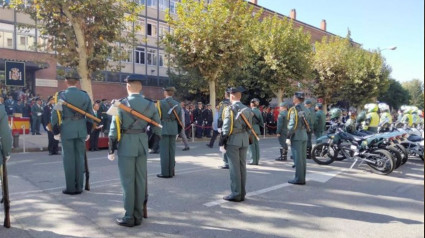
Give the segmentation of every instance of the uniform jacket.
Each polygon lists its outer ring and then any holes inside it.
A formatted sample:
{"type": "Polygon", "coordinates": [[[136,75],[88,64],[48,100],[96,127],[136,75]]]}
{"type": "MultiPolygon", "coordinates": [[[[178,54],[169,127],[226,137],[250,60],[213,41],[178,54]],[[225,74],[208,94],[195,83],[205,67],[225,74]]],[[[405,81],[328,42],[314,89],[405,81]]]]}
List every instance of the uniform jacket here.
{"type": "Polygon", "coordinates": [[[47,125],[47,124],[51,122],[51,111],[53,110],[53,106],[51,104],[49,105],[44,106],[43,111],[43,126],[46,127],[47,125]]]}
{"type": "Polygon", "coordinates": [[[308,121],[309,116],[310,118],[309,110],[302,105],[303,104],[298,104],[290,109],[289,116],[288,129],[289,133],[291,136],[291,140],[302,141],[307,141],[307,133],[306,128],[302,121],[302,119],[300,116],[300,112],[304,112],[307,120],[308,121]],[[295,110],[297,111],[297,115],[296,116],[295,110]]]}
{"type": "Polygon", "coordinates": [[[37,117],[41,118],[42,117],[43,109],[41,106],[40,104],[40,106],[36,103],[32,106],[31,110],[31,114],[32,118],[37,118],[37,117]]]}
{"type": "MultiPolygon", "coordinates": [[[[11,152],[12,146],[12,136],[8,121],[8,117],[7,113],[3,104],[0,104],[0,146],[1,152],[0,156],[9,156],[11,152]]],[[[0,158],[0,165],[4,164],[3,163],[3,158],[0,158]]]]}
{"type": "Polygon", "coordinates": [[[322,132],[325,131],[326,125],[326,116],[322,110],[318,110],[315,114],[316,115],[315,120],[315,124],[314,131],[318,132],[322,132]]]}
{"type": "MultiPolygon", "coordinates": [[[[87,129],[86,120],[91,122],[93,120],[86,118],[82,117],[82,115],[74,111],[66,106],[63,106],[63,111],[61,112],[62,120],[62,124],[60,125],[61,137],[63,139],[67,139],[86,138],[87,134],[87,129]],[[74,120],[75,117],[80,117],[82,119],[74,120]]],[[[87,93],[75,87],[70,87],[64,91],[60,92],[58,96],[58,100],[62,99],[88,113],[93,114],[91,101],[87,93]]],[[[51,120],[52,126],[59,125],[58,115],[56,111],[57,110],[53,110],[51,120]]]]}
{"type": "Polygon", "coordinates": [[[287,127],[288,123],[287,117],[288,111],[286,110],[282,111],[281,111],[278,117],[277,123],[277,127],[276,134],[287,135],[288,131],[287,127]]]}
{"type": "Polygon", "coordinates": [[[259,135],[261,134],[261,130],[260,128],[264,126],[263,118],[261,114],[261,111],[257,108],[252,108],[251,110],[253,113],[252,121],[252,125],[256,134],[259,135]]]}
{"type": "MultiPolygon", "coordinates": [[[[128,134],[122,132],[129,129],[138,130],[146,129],[148,124],[145,120],[138,119],[127,112],[123,111],[122,109],[118,109],[118,116],[112,117],[112,121],[110,126],[109,137],[116,141],[120,135],[120,139],[118,143],[118,156],[129,157],[134,157],[138,156],[138,151],[137,147],[142,146],[147,153],[148,149],[148,137],[146,133],[128,134]]],[[[125,106],[129,106],[136,111],[157,122],[160,123],[158,111],[153,102],[146,99],[140,94],[132,94],[127,97],[128,104],[125,106]]],[[[161,129],[158,127],[152,126],[152,132],[158,135],[161,135],[161,129]]]]}
{"type": "Polygon", "coordinates": [[[178,122],[173,112],[172,111],[169,115],[168,112],[173,106],[177,105],[174,110],[176,111],[180,119],[182,118],[181,112],[181,108],[179,102],[178,102],[171,97],[167,97],[159,102],[160,106],[161,123],[163,127],[162,130],[162,135],[175,135],[179,134],[178,127],[178,122]]]}
{"type": "Polygon", "coordinates": [[[245,115],[251,125],[252,125],[252,111],[240,102],[236,102],[229,106],[224,109],[223,114],[223,124],[222,131],[223,135],[228,137],[227,145],[232,145],[242,147],[248,147],[249,143],[249,129],[248,127],[240,116],[237,119],[237,113],[245,109],[242,113],[245,115]],[[233,128],[231,127],[233,123],[233,128]]]}

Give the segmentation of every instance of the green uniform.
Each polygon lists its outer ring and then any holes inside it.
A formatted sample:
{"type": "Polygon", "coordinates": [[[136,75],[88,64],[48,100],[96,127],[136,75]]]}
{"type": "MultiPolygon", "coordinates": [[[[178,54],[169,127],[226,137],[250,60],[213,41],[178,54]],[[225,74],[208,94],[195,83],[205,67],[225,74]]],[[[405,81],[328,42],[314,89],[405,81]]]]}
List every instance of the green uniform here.
{"type": "Polygon", "coordinates": [[[348,120],[347,121],[344,126],[345,127],[345,131],[349,133],[351,133],[351,134],[356,132],[356,120],[351,118],[348,120]]]}
{"type": "MultiPolygon", "coordinates": [[[[84,160],[86,149],[85,144],[85,140],[87,136],[88,129],[86,123],[87,120],[91,122],[91,119],[87,119],[82,115],[63,105],[63,109],[61,113],[61,118],[59,118],[56,109],[53,109],[51,119],[52,127],[60,126],[60,130],[62,146],[62,155],[65,174],[66,186],[66,191],[70,193],[82,192],[84,177],[84,160]]],[[[59,93],[58,98],[63,100],[88,113],[93,115],[92,107],[92,103],[87,93],[75,87],[69,87],[68,89],[59,93]]]]}
{"type": "MultiPolygon", "coordinates": [[[[142,221],[143,211],[143,204],[147,195],[147,165],[148,137],[146,133],[147,122],[137,118],[121,109],[118,109],[118,115],[113,117],[110,127],[109,136],[112,140],[118,140],[118,165],[121,183],[123,190],[125,215],[123,219],[127,224],[138,224],[142,221]]],[[[134,110],[159,123],[160,121],[158,113],[154,103],[145,99],[139,94],[132,94],[122,101],[123,104],[130,107],[134,110]]],[[[153,127],[153,133],[160,135],[160,127],[153,127]]]]}
{"type": "Polygon", "coordinates": [[[316,139],[316,140],[322,136],[326,128],[326,116],[322,110],[318,110],[315,114],[316,115],[315,120],[314,132],[316,139]]]}
{"type": "Polygon", "coordinates": [[[312,136],[314,132],[314,126],[316,115],[315,116],[315,111],[313,107],[308,108],[304,107],[308,110],[305,110],[305,116],[309,125],[310,129],[310,133],[307,133],[308,138],[307,141],[307,158],[310,159],[311,159],[312,143],[312,136]]]}
{"type": "MultiPolygon", "coordinates": [[[[230,105],[231,104],[229,99],[225,99],[219,104],[218,117],[218,128],[222,128],[223,124],[223,112],[224,108],[230,105]]],[[[228,159],[226,153],[223,153],[223,157],[224,167],[228,167],[228,159]]]]}
{"type": "Polygon", "coordinates": [[[176,135],[179,134],[178,127],[178,122],[173,112],[169,113],[169,110],[176,105],[177,105],[174,109],[181,119],[181,110],[180,103],[171,97],[166,97],[168,98],[159,101],[160,108],[159,106],[162,127],[163,126],[161,135],[162,135],[160,142],[160,151],[161,171],[161,175],[168,177],[174,176],[175,158],[175,147],[176,135]]]}
{"type": "Polygon", "coordinates": [[[228,157],[231,183],[231,198],[237,200],[244,200],[246,193],[245,187],[246,183],[246,159],[249,142],[249,131],[248,127],[243,120],[241,116],[237,117],[238,112],[244,110],[243,113],[251,124],[252,120],[252,115],[250,110],[240,102],[236,102],[226,108],[224,111],[222,132],[224,136],[228,136],[226,151],[228,157]]]}
{"type": "MultiPolygon", "coordinates": [[[[248,157],[251,157],[251,164],[258,165],[259,163],[260,158],[260,154],[259,141],[253,136],[251,136],[252,140],[252,144],[249,146],[248,157]]],[[[257,108],[252,108],[253,115],[252,120],[252,126],[254,130],[257,135],[260,135],[261,133],[260,127],[264,125],[262,114],[261,116],[261,111],[257,108]]]]}
{"type": "MultiPolygon", "coordinates": [[[[8,121],[8,117],[7,113],[3,104],[0,104],[0,149],[1,153],[0,156],[2,156],[0,159],[0,169],[1,173],[2,171],[1,165],[3,164],[3,156],[10,156],[11,151],[12,147],[12,137],[11,132],[8,121]]],[[[0,179],[1,181],[1,176],[0,179]]]]}
{"type": "Polygon", "coordinates": [[[288,122],[287,117],[288,111],[286,110],[280,112],[278,118],[277,123],[277,127],[276,134],[280,134],[280,136],[278,138],[279,143],[281,147],[285,150],[288,150],[288,147],[286,142],[288,130],[287,131],[287,126],[288,122]]]}
{"type": "Polygon", "coordinates": [[[33,136],[35,133],[40,134],[40,130],[41,120],[43,112],[43,108],[36,103],[31,107],[31,111],[32,129],[31,127],[33,136]]]}
{"type": "Polygon", "coordinates": [[[289,120],[288,125],[288,129],[291,141],[291,149],[292,155],[294,159],[296,169],[294,181],[293,179],[292,182],[301,184],[305,183],[306,171],[306,164],[307,142],[308,138],[306,128],[302,120],[300,113],[304,112],[307,120],[307,114],[309,110],[302,105],[303,104],[299,104],[291,108],[288,114],[289,120]]]}

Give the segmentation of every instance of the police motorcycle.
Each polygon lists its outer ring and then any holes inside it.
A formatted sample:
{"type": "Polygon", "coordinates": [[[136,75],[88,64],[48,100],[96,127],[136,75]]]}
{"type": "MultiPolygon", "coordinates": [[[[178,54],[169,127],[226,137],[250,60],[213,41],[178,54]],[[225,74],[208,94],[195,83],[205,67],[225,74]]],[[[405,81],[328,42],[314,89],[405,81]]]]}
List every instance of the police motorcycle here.
{"type": "Polygon", "coordinates": [[[393,156],[385,149],[380,148],[385,141],[383,137],[374,135],[362,137],[352,135],[342,129],[341,123],[338,123],[338,118],[340,114],[340,109],[333,109],[330,111],[331,115],[331,122],[333,119],[333,124],[328,132],[328,134],[318,139],[317,143],[312,152],[312,159],[317,163],[323,165],[328,165],[334,162],[339,156],[340,153],[344,158],[353,159],[356,161],[360,160],[362,164],[365,163],[380,174],[388,174],[392,172],[395,166],[395,162],[393,156]]]}
{"type": "Polygon", "coordinates": [[[400,142],[401,145],[405,147],[409,155],[412,156],[418,157],[424,160],[424,132],[422,128],[423,126],[423,122],[417,120],[422,120],[419,117],[415,118],[415,114],[419,111],[416,106],[402,106],[403,116],[395,124],[395,130],[405,134],[400,142]]]}

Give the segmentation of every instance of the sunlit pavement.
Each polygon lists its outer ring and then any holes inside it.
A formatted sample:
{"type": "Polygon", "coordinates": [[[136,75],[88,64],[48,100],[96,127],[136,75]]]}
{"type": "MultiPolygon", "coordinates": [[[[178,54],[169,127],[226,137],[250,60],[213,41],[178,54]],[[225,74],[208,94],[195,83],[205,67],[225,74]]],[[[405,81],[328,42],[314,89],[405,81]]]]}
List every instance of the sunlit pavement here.
{"type": "Polygon", "coordinates": [[[388,176],[374,174],[365,166],[356,165],[351,169],[352,161],[337,162],[329,166],[319,166],[309,159],[307,171],[307,186],[288,185],[287,181],[293,177],[292,162],[275,162],[279,152],[277,140],[268,138],[260,141],[261,158],[259,167],[248,165],[247,198],[242,204],[223,201],[222,197],[230,193],[229,171],[217,168],[222,164],[221,155],[217,147],[210,149],[202,142],[192,143],[189,151],[181,151],[183,145],[178,142],[176,176],[171,179],[162,179],[155,177],[160,170],[159,155],[148,155],[148,180],[149,186],[148,219],[144,219],[141,226],[126,228],[115,225],[114,219],[123,215],[122,193],[118,174],[117,161],[111,162],[106,158],[106,151],[88,152],[91,183],[91,191],[75,196],[68,196],[61,193],[64,186],[64,174],[60,156],[48,156],[47,152],[14,154],[8,165],[12,223],[12,229],[0,228],[0,237],[145,237],[339,237],[424,237],[424,165],[420,159],[412,158],[403,166],[388,176]]]}

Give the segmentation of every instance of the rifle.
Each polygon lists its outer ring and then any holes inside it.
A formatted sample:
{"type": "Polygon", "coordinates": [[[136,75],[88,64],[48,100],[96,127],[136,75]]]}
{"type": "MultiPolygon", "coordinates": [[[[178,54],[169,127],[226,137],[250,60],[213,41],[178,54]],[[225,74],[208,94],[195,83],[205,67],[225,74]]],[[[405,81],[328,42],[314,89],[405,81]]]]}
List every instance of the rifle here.
{"type": "Polygon", "coordinates": [[[60,99],[57,104],[56,106],[55,104],[55,109],[62,111],[62,105],[64,105],[78,113],[82,114],[82,115],[87,117],[98,123],[102,122],[101,121],[100,119],[87,112],[86,112],[75,106],[61,99],[60,99]]]}
{"type": "Polygon", "coordinates": [[[107,113],[109,115],[114,116],[118,115],[118,110],[117,112],[116,108],[119,108],[129,113],[134,116],[147,122],[157,127],[163,128],[161,127],[163,126],[156,122],[142,114],[138,112],[131,108],[124,105],[118,100],[114,100],[112,101],[112,105],[110,108],[107,113]]]}
{"type": "Polygon", "coordinates": [[[5,217],[4,220],[4,227],[9,228],[11,227],[10,222],[10,202],[9,197],[8,182],[7,173],[6,158],[7,157],[3,156],[3,172],[2,183],[3,197],[2,201],[4,204],[5,217]]]}
{"type": "Polygon", "coordinates": [[[86,191],[90,191],[90,183],[89,185],[90,174],[88,164],[87,151],[85,151],[84,163],[85,167],[85,189],[86,191]]]}
{"type": "Polygon", "coordinates": [[[255,138],[259,141],[260,139],[256,133],[255,132],[252,126],[249,122],[245,115],[242,112],[239,114],[245,123],[248,127],[255,138]]]}

